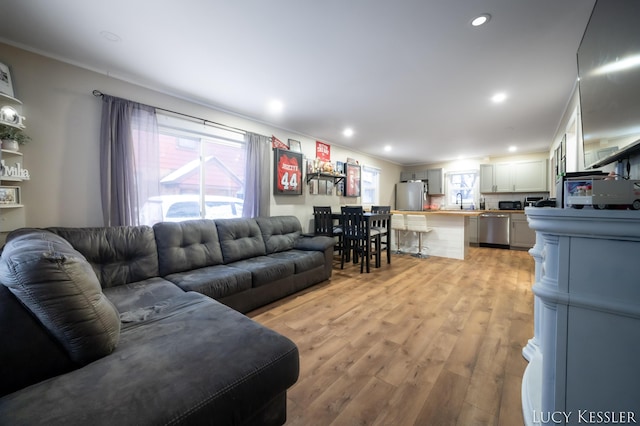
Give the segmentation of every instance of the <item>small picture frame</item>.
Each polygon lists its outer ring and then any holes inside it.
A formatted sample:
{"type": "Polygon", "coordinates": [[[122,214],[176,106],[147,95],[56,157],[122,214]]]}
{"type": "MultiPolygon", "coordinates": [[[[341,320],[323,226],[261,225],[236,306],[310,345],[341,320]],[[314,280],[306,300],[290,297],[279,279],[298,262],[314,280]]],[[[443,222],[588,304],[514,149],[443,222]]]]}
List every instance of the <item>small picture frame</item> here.
{"type": "Polygon", "coordinates": [[[0,92],[10,97],[14,97],[14,92],[12,82],[11,74],[9,68],[6,64],[0,62],[0,92]]]}
{"type": "Polygon", "coordinates": [[[20,205],[20,198],[19,187],[0,186],[0,205],[4,206],[13,205],[20,205]]]}
{"type": "Polygon", "coordinates": [[[293,151],[294,152],[302,152],[301,149],[301,145],[300,141],[295,140],[291,139],[288,139],[289,146],[289,150],[293,151]]]}
{"type": "Polygon", "coordinates": [[[289,150],[279,149],[274,149],[274,195],[302,195],[303,187],[303,170],[304,166],[302,153],[293,152],[289,150]]]}
{"type": "Polygon", "coordinates": [[[360,166],[355,164],[347,163],[345,166],[346,181],[345,185],[344,194],[345,197],[360,197],[361,189],[361,170],[360,166]]]}

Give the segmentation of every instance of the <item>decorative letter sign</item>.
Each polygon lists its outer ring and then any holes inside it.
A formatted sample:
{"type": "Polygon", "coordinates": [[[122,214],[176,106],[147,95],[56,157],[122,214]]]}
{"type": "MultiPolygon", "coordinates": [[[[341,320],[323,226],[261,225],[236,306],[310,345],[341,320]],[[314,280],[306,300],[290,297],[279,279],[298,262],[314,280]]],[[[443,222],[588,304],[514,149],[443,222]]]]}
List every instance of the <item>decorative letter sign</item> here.
{"type": "Polygon", "coordinates": [[[1,176],[4,178],[16,178],[22,180],[30,180],[29,170],[22,168],[21,163],[16,162],[14,166],[6,166],[5,161],[1,160],[0,164],[1,176]]]}

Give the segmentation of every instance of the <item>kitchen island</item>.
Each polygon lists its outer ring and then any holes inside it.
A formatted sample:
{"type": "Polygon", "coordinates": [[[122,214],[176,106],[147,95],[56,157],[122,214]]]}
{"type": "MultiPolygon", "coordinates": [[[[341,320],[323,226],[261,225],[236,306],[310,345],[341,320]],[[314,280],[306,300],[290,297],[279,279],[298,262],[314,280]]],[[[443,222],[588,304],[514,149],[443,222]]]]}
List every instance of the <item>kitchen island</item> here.
{"type": "MultiPolygon", "coordinates": [[[[470,237],[469,232],[469,217],[476,217],[484,211],[478,210],[437,210],[415,211],[399,211],[395,210],[391,213],[409,215],[407,214],[425,215],[427,219],[427,226],[432,230],[423,235],[422,251],[424,255],[452,258],[463,260],[467,257],[470,237]]],[[[417,233],[409,231],[400,231],[400,250],[405,253],[418,253],[418,238],[417,233]]],[[[395,241],[396,233],[393,231],[394,247],[397,243],[395,241]]]]}

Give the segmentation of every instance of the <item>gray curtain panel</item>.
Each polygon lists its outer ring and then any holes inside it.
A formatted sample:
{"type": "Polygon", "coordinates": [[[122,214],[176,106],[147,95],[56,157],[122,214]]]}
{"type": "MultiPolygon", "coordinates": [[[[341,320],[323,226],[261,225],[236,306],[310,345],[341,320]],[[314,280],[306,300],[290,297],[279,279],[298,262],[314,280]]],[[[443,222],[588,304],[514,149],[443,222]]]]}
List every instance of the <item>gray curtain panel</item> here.
{"type": "Polygon", "coordinates": [[[159,194],[158,157],[158,129],[155,108],[113,96],[103,95],[103,100],[100,143],[100,160],[101,194],[104,224],[108,226],[139,225],[139,209],[149,197],[159,194]]]}
{"type": "Polygon", "coordinates": [[[270,192],[270,155],[271,141],[270,137],[248,132],[244,135],[247,146],[247,162],[245,174],[245,192],[243,210],[243,217],[268,217],[270,214],[270,200],[269,196],[270,192]]]}

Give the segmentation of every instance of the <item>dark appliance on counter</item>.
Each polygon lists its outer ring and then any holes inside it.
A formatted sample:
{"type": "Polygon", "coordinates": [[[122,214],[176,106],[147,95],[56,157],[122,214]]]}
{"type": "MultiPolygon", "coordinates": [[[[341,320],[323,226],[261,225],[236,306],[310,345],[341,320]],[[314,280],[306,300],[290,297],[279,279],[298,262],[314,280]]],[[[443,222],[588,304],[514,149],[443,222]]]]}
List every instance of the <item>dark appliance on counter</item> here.
{"type": "Polygon", "coordinates": [[[530,207],[535,206],[538,201],[543,200],[544,197],[540,196],[526,196],[524,202],[524,207],[530,207]]]}
{"type": "Polygon", "coordinates": [[[515,201],[499,201],[498,205],[498,209],[501,210],[521,210],[523,209],[522,204],[523,203],[519,200],[515,201]]]}

